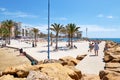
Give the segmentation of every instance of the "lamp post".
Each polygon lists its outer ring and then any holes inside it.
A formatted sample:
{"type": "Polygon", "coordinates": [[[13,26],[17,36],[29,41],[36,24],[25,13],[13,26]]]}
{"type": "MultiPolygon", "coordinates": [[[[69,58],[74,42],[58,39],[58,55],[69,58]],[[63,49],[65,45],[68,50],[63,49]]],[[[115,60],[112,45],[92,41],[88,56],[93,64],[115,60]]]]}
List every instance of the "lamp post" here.
{"type": "Polygon", "coordinates": [[[50,43],[49,45],[50,41],[50,0],[48,0],[48,59],[50,59],[50,43]]]}

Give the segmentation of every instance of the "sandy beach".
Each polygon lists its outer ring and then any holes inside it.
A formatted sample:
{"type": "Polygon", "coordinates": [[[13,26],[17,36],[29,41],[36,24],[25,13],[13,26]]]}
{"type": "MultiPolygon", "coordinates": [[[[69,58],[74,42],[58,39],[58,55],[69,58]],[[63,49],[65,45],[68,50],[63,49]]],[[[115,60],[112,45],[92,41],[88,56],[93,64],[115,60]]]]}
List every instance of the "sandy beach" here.
{"type": "Polygon", "coordinates": [[[0,71],[4,70],[5,68],[11,66],[15,66],[23,64],[30,64],[30,61],[24,56],[17,56],[19,55],[19,51],[15,51],[14,49],[6,48],[0,48],[0,71]]]}

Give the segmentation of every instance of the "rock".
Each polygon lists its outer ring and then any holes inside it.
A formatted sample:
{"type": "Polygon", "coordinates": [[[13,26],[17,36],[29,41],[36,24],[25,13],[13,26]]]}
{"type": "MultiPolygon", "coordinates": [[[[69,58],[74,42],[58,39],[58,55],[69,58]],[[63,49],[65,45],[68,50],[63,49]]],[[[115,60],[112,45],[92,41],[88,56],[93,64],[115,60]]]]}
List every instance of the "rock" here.
{"type": "Polygon", "coordinates": [[[105,54],[104,59],[103,57],[104,62],[116,62],[120,63],[120,55],[116,55],[115,53],[107,52],[105,52],[105,54]]]}
{"type": "Polygon", "coordinates": [[[54,80],[54,79],[50,77],[44,73],[43,73],[39,71],[30,71],[29,75],[28,75],[26,80],[54,80]]]}
{"type": "Polygon", "coordinates": [[[77,69],[73,66],[66,66],[64,67],[74,70],[72,71],[76,71],[74,72],[79,76],[77,76],[80,80],[82,77],[82,75],[80,74],[82,74],[80,70],[77,69]]]}
{"type": "Polygon", "coordinates": [[[15,67],[7,67],[2,73],[2,75],[7,75],[8,74],[12,75],[16,75],[17,70],[16,69],[15,67]]]}
{"type": "Polygon", "coordinates": [[[120,52],[120,46],[118,46],[115,50],[116,52],[120,52]]]}
{"type": "Polygon", "coordinates": [[[70,56],[66,56],[66,57],[61,58],[58,60],[62,61],[62,65],[74,66],[78,64],[77,63],[80,61],[70,56]]]}
{"type": "Polygon", "coordinates": [[[84,59],[85,56],[87,56],[87,54],[83,55],[79,55],[75,58],[78,60],[80,60],[84,59]]]}
{"type": "Polygon", "coordinates": [[[29,71],[21,70],[19,70],[16,72],[17,76],[17,77],[22,78],[27,77],[27,76],[29,73],[29,71]]]}
{"type": "Polygon", "coordinates": [[[80,78],[81,77],[77,77],[81,75],[82,76],[81,72],[79,73],[77,73],[73,70],[64,66],[63,66],[59,63],[49,63],[47,64],[41,64],[39,67],[40,71],[47,74],[49,76],[55,79],[56,80],[79,80],[80,78]],[[78,76],[78,74],[79,74],[79,75],[78,76]]]}
{"type": "MultiPolygon", "coordinates": [[[[37,65],[27,65],[27,64],[11,67],[6,68],[2,73],[2,77],[0,77],[0,78],[2,78],[6,75],[10,74],[11,75],[15,77],[11,77],[10,75],[11,79],[11,80],[15,80],[17,79],[13,79],[11,78],[17,77],[18,79],[19,80],[23,79],[27,77],[27,80],[34,80],[34,78],[41,78],[41,80],[80,80],[82,76],[82,75],[81,71],[78,70],[73,67],[73,65],[76,65],[79,60],[75,60],[77,59],[70,57],[66,57],[60,60],[66,61],[67,65],[65,66],[64,66],[55,60],[54,60],[47,61],[51,63],[48,63],[37,65]],[[32,71],[31,70],[36,72],[32,72],[30,75],[29,72],[30,71],[32,71]],[[72,67],[70,66],[71,64],[72,66],[72,67]],[[27,75],[29,74],[30,76],[27,75]],[[41,76],[38,76],[39,75],[41,76]],[[33,79],[30,79],[31,78],[33,79]]],[[[0,79],[1,80],[3,79],[1,79],[0,79]]]]}
{"type": "Polygon", "coordinates": [[[105,55],[103,59],[105,61],[103,62],[108,62],[112,61],[113,57],[109,54],[108,54],[106,55],[105,55]]]}
{"type": "Polygon", "coordinates": [[[61,61],[60,60],[52,59],[45,59],[43,62],[43,64],[50,63],[61,63],[61,61]]]}
{"type": "Polygon", "coordinates": [[[27,76],[29,72],[29,69],[30,71],[32,66],[23,64],[24,65],[22,65],[11,67],[6,68],[2,73],[2,75],[7,75],[8,74],[12,75],[16,77],[22,78],[27,77],[27,76]]]}
{"type": "Polygon", "coordinates": [[[37,65],[43,64],[43,60],[39,61],[38,61],[37,65]]]}
{"type": "Polygon", "coordinates": [[[81,80],[100,80],[99,76],[97,75],[89,74],[85,74],[84,76],[83,74],[83,79],[81,80]]]}
{"type": "Polygon", "coordinates": [[[115,48],[110,48],[106,51],[113,53],[115,52],[115,48]]]}
{"type": "Polygon", "coordinates": [[[105,66],[105,68],[120,68],[120,63],[106,63],[105,66]]]}
{"type": "Polygon", "coordinates": [[[26,78],[15,78],[11,75],[5,75],[1,77],[0,76],[0,80],[26,80],[26,78]]]}
{"type": "Polygon", "coordinates": [[[100,71],[99,75],[101,80],[120,80],[120,45],[117,45],[117,43],[111,42],[109,42],[105,43],[110,47],[107,48],[109,49],[103,52],[105,53],[104,60],[105,64],[106,62],[105,66],[105,70],[101,71],[100,71]]]}
{"type": "Polygon", "coordinates": [[[99,72],[99,75],[100,79],[104,79],[102,78],[107,75],[110,71],[106,70],[103,70],[99,72]]]}
{"type": "Polygon", "coordinates": [[[100,71],[99,75],[101,80],[119,80],[120,78],[120,73],[115,72],[107,70],[102,70],[104,71],[100,71]]]}
{"type": "Polygon", "coordinates": [[[105,69],[111,71],[115,72],[120,73],[120,68],[107,68],[105,69]]]}
{"type": "Polygon", "coordinates": [[[118,44],[112,41],[107,41],[109,42],[106,42],[108,48],[111,48],[116,46],[118,44]]]}
{"type": "Polygon", "coordinates": [[[104,76],[102,80],[120,80],[120,75],[117,75],[113,73],[109,73],[108,75],[104,76]]]}

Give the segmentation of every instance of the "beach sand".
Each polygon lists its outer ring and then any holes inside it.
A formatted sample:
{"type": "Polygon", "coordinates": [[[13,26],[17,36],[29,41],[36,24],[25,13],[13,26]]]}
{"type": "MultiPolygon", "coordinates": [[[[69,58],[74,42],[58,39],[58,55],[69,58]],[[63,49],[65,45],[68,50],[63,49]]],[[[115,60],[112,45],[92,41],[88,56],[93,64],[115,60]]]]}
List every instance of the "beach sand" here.
{"type": "Polygon", "coordinates": [[[6,67],[19,65],[24,64],[30,64],[30,61],[24,56],[17,56],[19,55],[19,51],[15,51],[14,49],[6,48],[0,48],[0,71],[4,70],[6,67]]]}

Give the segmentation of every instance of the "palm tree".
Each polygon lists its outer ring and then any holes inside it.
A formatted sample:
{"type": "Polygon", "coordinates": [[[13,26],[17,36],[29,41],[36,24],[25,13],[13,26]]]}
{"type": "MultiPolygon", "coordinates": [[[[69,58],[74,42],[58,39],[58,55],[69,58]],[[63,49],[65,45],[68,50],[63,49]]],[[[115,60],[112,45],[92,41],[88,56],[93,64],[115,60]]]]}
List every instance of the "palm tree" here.
{"type": "Polygon", "coordinates": [[[3,40],[5,40],[5,45],[6,43],[6,39],[9,35],[9,32],[7,28],[3,27],[1,27],[0,30],[0,35],[3,40]]]}
{"type": "Polygon", "coordinates": [[[36,42],[37,40],[37,35],[39,31],[37,28],[33,28],[32,30],[34,33],[35,42],[35,46],[37,46],[36,42]]]}
{"type": "Polygon", "coordinates": [[[80,27],[76,27],[76,25],[71,23],[67,25],[68,34],[69,38],[70,36],[71,48],[73,48],[73,35],[77,32],[80,27]]]}
{"type": "Polygon", "coordinates": [[[2,22],[2,26],[8,28],[9,32],[9,40],[8,44],[10,44],[11,32],[12,27],[14,26],[14,22],[11,20],[7,20],[2,22]]]}
{"type": "Polygon", "coordinates": [[[56,44],[55,48],[57,51],[58,47],[58,36],[62,29],[63,29],[63,25],[62,25],[55,23],[51,25],[53,27],[49,29],[53,31],[56,33],[56,44]]]}

